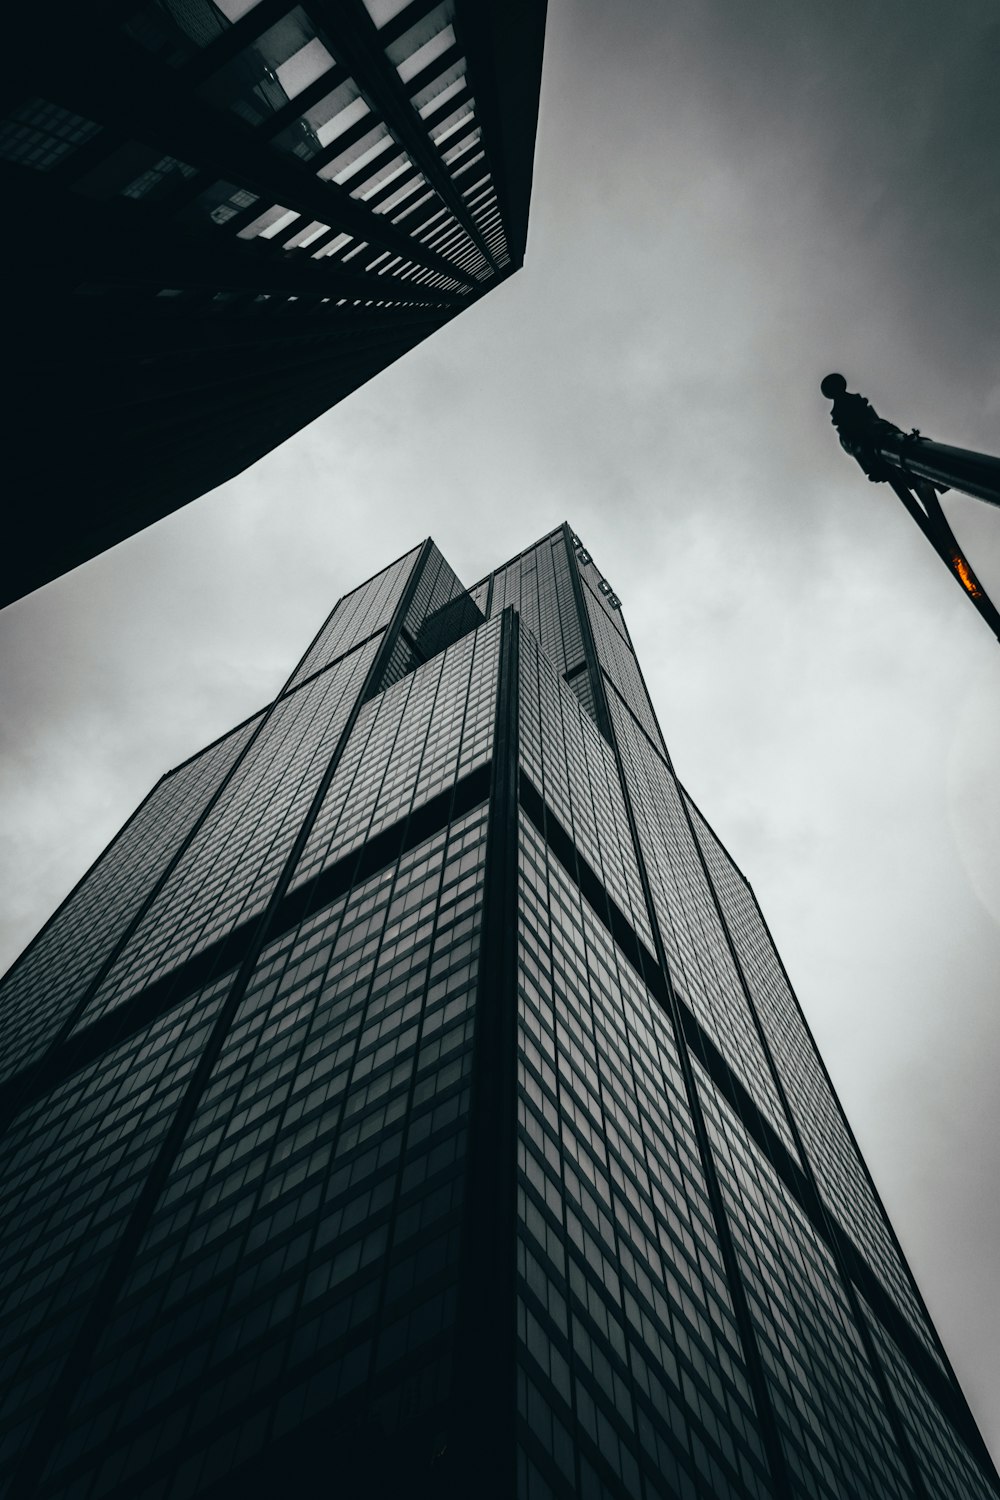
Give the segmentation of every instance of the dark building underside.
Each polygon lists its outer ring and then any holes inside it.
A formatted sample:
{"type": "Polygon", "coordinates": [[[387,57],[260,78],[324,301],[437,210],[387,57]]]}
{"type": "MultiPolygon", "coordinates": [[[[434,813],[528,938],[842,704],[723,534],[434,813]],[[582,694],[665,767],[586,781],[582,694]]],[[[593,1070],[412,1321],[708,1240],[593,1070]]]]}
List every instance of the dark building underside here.
{"type": "Polygon", "coordinates": [[[16,69],[0,90],[0,177],[11,228],[2,249],[8,294],[5,343],[10,378],[5,443],[13,524],[0,574],[0,605],[9,603],[233,477],[355,389],[519,268],[524,257],[544,25],[544,0],[409,0],[315,0],[299,7],[280,0],[118,0],[98,6],[24,7],[11,24],[16,69]]]}

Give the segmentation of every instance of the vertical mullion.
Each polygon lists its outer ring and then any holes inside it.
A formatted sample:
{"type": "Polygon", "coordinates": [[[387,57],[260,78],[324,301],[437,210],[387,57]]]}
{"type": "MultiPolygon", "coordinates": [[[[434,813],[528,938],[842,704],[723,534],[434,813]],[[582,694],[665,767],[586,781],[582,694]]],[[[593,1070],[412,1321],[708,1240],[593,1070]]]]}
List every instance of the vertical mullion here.
{"type": "Polygon", "coordinates": [[[333,43],[335,50],[344,60],[359,87],[377,102],[383,120],[392,135],[459,223],[495,275],[499,274],[499,266],[472,218],[443,161],[425,134],[407,93],[387,57],[377,30],[361,0],[342,0],[335,6],[328,0],[316,0],[316,12],[333,43]]]}
{"type": "Polygon", "coordinates": [[[624,787],[624,775],[614,738],[601,669],[584,597],[582,582],[577,567],[570,526],[564,522],[561,529],[569,570],[570,579],[579,618],[585,656],[591,681],[598,726],[603,737],[614,747],[620,776],[624,787]]]}
{"type": "Polygon", "coordinates": [[[751,993],[748,981],[711,875],[683,789],[679,789],[679,798],[695,849],[767,1063],[781,1104],[800,1158],[802,1168],[810,1184],[826,1230],[825,1240],[830,1252],[876,1385],[884,1405],[887,1418],[910,1482],[919,1500],[930,1500],[916,1454],[913,1450],[869,1327],[859,1302],[857,1290],[844,1259],[839,1236],[833,1230],[831,1213],[822,1194],[751,993]]]}
{"type": "Polygon", "coordinates": [[[34,1431],[26,1443],[10,1487],[10,1500],[26,1500],[36,1493],[52,1443],[86,1373],[98,1341],[144,1235],[231,1026],[269,936],[273,916],[289,888],[300,857],[363,705],[374,696],[431,551],[432,544],[429,538],[422,545],[411,574],[341,732],[279,874],[258,925],[191,1076],[155,1156],[60,1373],[54,1381],[34,1431]]]}
{"type": "MultiPolygon", "coordinates": [[[[0,1136],[12,1126],[25,1103],[33,1097],[44,1083],[46,1064],[70,1037],[76,1025],[159,896],[219,801],[223,793],[263,732],[280,700],[280,694],[264,709],[257,725],[239,752],[133,915],[111,945],[89,984],[38,1056],[21,1072],[14,1075],[3,1084],[0,1108],[0,1136]]],[[[39,939],[73,898],[82,892],[85,880],[96,871],[99,865],[156,790],[167,778],[168,772],[149,793],[112,842],[49,920],[39,934],[39,939]]]]}
{"type": "Polygon", "coordinates": [[[753,1320],[698,1092],[679,1006],[657,920],[656,910],[625,769],[608,707],[588,613],[582,597],[582,588],[571,546],[568,526],[563,527],[588,663],[592,663],[599,723],[607,725],[606,736],[612,745],[653,940],[656,959],[665,979],[668,1011],[671,1018],[689,1109],[745,1359],[747,1375],[753,1395],[768,1466],[778,1500],[784,1500],[793,1493],[765,1368],[753,1320]]]}
{"type": "Polygon", "coordinates": [[[481,1500],[509,1500],[515,1493],[516,1185],[516,1042],[518,811],[517,794],[519,617],[509,605],[502,614],[491,790],[487,830],[484,905],[477,994],[465,1216],[454,1379],[455,1430],[450,1479],[456,1496],[475,1495],[481,1500]]]}

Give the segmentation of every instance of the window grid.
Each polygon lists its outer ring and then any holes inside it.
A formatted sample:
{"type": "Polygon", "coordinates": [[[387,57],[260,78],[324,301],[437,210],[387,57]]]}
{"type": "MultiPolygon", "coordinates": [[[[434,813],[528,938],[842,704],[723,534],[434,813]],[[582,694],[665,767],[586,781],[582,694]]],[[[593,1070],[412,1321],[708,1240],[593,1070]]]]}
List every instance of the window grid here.
{"type": "Polygon", "coordinates": [[[644,684],[636,658],[630,647],[609,620],[605,605],[599,601],[588,586],[584,586],[583,592],[588,615],[593,632],[596,652],[602,669],[661,753],[666,756],[666,747],[644,684]]]}
{"type": "Polygon", "coordinates": [[[697,1083],[741,1269],[795,1494],[832,1500],[856,1493],[911,1499],[912,1489],[832,1255],[697,1062],[697,1083]]]}
{"type": "Polygon", "coordinates": [[[121,1004],[127,998],[263,910],[374,659],[379,643],[378,637],[277,702],[260,735],[79,1022],[78,1029],[121,1004]]]}
{"type": "Polygon", "coordinates": [[[81,999],[113,947],[154,886],[260,722],[259,714],[166,776],[115,839],[79,887],[0,985],[0,1012],[3,1022],[1,1077],[9,1077],[38,1057],[81,999]]]}
{"type": "Polygon", "coordinates": [[[480,807],[265,948],[220,1054],[49,1467],[67,1483],[96,1469],[95,1495],[111,1488],[180,1499],[322,1410],[366,1386],[387,1432],[424,1420],[448,1388],[484,868],[486,809],[480,807]],[[110,1423],[116,1431],[111,1453],[105,1440],[110,1423]]]}
{"type": "Polygon", "coordinates": [[[633,972],[618,959],[613,943],[532,828],[522,817],[520,883],[518,1230],[519,1427],[525,1448],[521,1493],[531,1495],[528,1446],[555,1495],[635,1496],[770,1496],[766,1467],[670,1022],[633,972]]]}
{"type": "Polygon", "coordinates": [[[590,555],[582,545],[578,538],[574,537],[574,556],[576,565],[590,596],[590,602],[596,601],[600,604],[608,621],[631,649],[627,630],[620,607],[610,602],[618,597],[610,593],[607,582],[596,567],[590,555]]]}
{"type": "Polygon", "coordinates": [[[5,1205],[4,1227],[0,1233],[0,1277],[6,1289],[0,1321],[0,1387],[5,1392],[0,1407],[0,1462],[12,1463],[32,1430],[52,1384],[57,1379],[164,1136],[231,980],[225,976],[138,1034],[83,1069],[21,1115],[0,1148],[0,1177],[5,1205]]]}
{"type": "Polygon", "coordinates": [[[416,548],[364,584],[339,600],[326,624],[287,685],[291,688],[344,655],[365,639],[388,626],[412,572],[420,549],[416,548]]]}
{"type": "Polygon", "coordinates": [[[101,127],[77,114],[47,100],[35,97],[17,106],[7,119],[0,121],[0,158],[47,173],[61,164],[87,142],[100,134],[101,127]]]}
{"type": "Polygon", "coordinates": [[[996,1490],[986,1479],[946,1417],[913,1371],[878,1318],[863,1302],[863,1310],[909,1440],[929,1493],[942,1500],[995,1500],[996,1490]]]}
{"type": "Polygon", "coordinates": [[[571,673],[586,665],[582,628],[577,609],[564,537],[560,530],[494,573],[491,615],[498,615],[508,604],[517,608],[524,627],[535,637],[544,653],[560,674],[571,673]]]}
{"type": "Polygon", "coordinates": [[[652,949],[653,941],[613,750],[598,732],[595,722],[582,709],[528,630],[522,628],[520,655],[520,757],[527,773],[645,943],[652,949]]]}
{"type": "Polygon", "coordinates": [[[799,1157],[795,1142],[708,884],[683,809],[680,794],[673,775],[617,697],[611,693],[609,704],[667,961],[677,993],[686,1001],[733,1071],[743,1082],[796,1161],[799,1157]]]}
{"type": "MultiPolygon", "coordinates": [[[[304,6],[294,6],[203,80],[197,89],[201,99],[224,114],[233,114],[270,143],[270,149],[311,164],[320,179],[409,232],[455,265],[459,278],[443,274],[438,266],[420,264],[419,252],[409,260],[382,250],[377,273],[401,279],[418,274],[422,284],[461,294],[468,290],[467,278],[486,280],[493,272],[467,232],[445,209],[432,237],[417,234],[440,200],[377,114],[376,91],[354,80],[336,58],[336,47],[304,6]],[[295,116],[292,102],[301,96],[305,107],[295,116]],[[414,224],[406,223],[422,206],[424,211],[414,224]]],[[[386,54],[401,70],[423,128],[434,138],[447,133],[449,86],[466,61],[456,58],[451,16],[429,14],[389,42],[386,54]],[[420,39],[432,25],[438,25],[436,38],[420,39]]],[[[182,68],[226,31],[229,22],[219,9],[205,0],[200,9],[148,5],[125,20],[126,35],[169,67],[182,68]]],[[[500,266],[510,260],[494,192],[479,190],[466,210],[500,266]]],[[[483,154],[466,132],[459,141],[449,140],[442,163],[460,190],[466,187],[466,175],[483,154]]],[[[271,210],[238,232],[249,238],[265,233],[284,215],[281,230],[308,217],[294,208],[269,218],[271,210]]],[[[312,258],[344,260],[343,232],[327,224],[312,258]]],[[[298,234],[278,240],[284,253],[307,248],[298,234]]],[[[331,194],[330,221],[338,219],[336,198],[331,194]]]]}
{"type": "Polygon", "coordinates": [[[492,748],[501,622],[493,621],[456,643],[369,702],[361,712],[323,802],[293,878],[293,889],[345,854],[490,759],[492,748]]]}
{"type": "Polygon", "coordinates": [[[782,1083],[821,1191],[836,1219],[845,1228],[940,1368],[944,1368],[902,1260],[822,1066],[798,1004],[789,987],[752,893],[696,807],[688,800],[697,835],[782,1083]]]}

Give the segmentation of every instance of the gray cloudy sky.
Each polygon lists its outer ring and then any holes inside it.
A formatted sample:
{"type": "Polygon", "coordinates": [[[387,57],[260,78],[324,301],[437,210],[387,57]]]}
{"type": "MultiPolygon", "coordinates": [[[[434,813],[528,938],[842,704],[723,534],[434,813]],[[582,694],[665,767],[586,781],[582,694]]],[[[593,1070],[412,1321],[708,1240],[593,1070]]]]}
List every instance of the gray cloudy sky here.
{"type": "MultiPolygon", "coordinates": [[[[520,275],[243,476],[2,615],[3,958],[11,960],[161,772],[267,701],[337,596],[429,532],[469,583],[567,517],[618,591],[679,771],[753,883],[915,1272],[989,1443],[1000,1454],[1000,1196],[997,1173],[1000,934],[1000,661],[997,644],[890,492],[868,484],[837,446],[817,381],[838,368],[889,417],[946,441],[997,451],[1000,380],[996,248],[1000,219],[1000,16],[992,0],[859,0],[835,6],[812,0],[552,0],[528,260],[520,275]]],[[[944,503],[984,583],[1000,601],[1000,512],[959,496],[944,503]]]]}

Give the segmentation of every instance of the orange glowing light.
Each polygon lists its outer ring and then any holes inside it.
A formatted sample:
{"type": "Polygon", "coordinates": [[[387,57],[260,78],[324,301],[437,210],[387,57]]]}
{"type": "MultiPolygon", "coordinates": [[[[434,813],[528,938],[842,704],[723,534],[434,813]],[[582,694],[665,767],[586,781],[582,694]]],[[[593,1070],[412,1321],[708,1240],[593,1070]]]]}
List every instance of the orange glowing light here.
{"type": "Polygon", "coordinates": [[[961,555],[956,555],[953,559],[953,565],[962,584],[973,598],[981,598],[981,592],[975,579],[961,555]]]}

